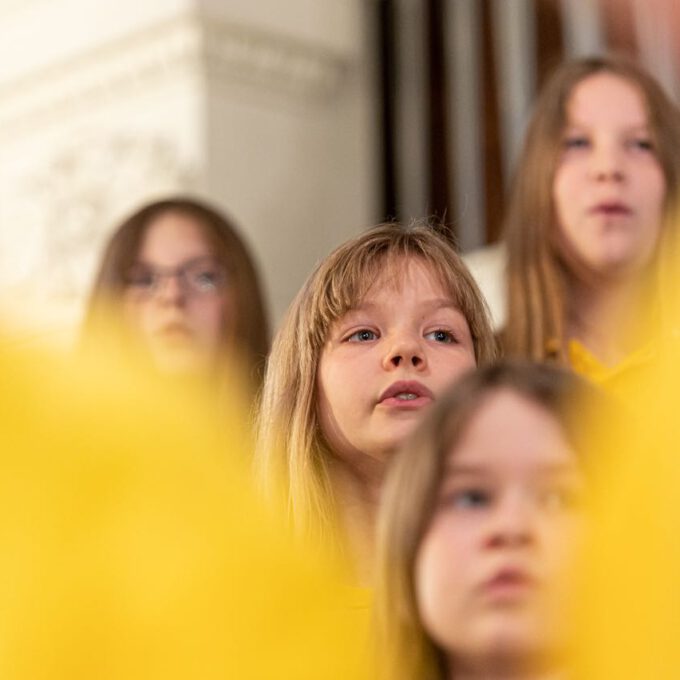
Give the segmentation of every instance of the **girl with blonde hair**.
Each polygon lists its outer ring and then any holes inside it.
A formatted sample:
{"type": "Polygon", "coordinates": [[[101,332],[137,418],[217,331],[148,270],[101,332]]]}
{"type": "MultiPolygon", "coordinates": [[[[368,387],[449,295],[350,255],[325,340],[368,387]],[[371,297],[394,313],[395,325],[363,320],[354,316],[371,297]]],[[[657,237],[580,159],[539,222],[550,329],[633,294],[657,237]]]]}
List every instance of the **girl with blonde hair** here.
{"type": "Polygon", "coordinates": [[[550,77],[536,104],[513,186],[505,228],[508,257],[508,315],[503,337],[506,353],[540,360],[556,360],[601,383],[646,360],[648,340],[662,321],[658,257],[670,248],[678,206],[678,182],[680,178],[680,120],[678,110],[651,76],[633,62],[614,57],[597,57],[566,62],[550,77]]]}
{"type": "Polygon", "coordinates": [[[430,226],[386,224],[372,229],[341,245],[318,265],[293,302],[274,341],[266,372],[259,421],[258,465],[263,479],[270,489],[280,488],[292,525],[302,536],[328,539],[349,555],[360,581],[370,582],[374,521],[385,466],[390,456],[449,382],[472,367],[493,360],[496,351],[485,303],[467,270],[449,243],[430,226]]]}
{"type": "Polygon", "coordinates": [[[584,516],[579,501],[586,488],[582,456],[591,432],[583,415],[583,397],[598,405],[599,393],[574,374],[557,366],[503,361],[468,374],[447,391],[396,455],[387,478],[378,526],[378,571],[376,601],[376,618],[382,676],[391,680],[455,680],[462,678],[534,680],[560,677],[565,664],[567,604],[573,584],[569,582],[582,536],[584,516]]]}

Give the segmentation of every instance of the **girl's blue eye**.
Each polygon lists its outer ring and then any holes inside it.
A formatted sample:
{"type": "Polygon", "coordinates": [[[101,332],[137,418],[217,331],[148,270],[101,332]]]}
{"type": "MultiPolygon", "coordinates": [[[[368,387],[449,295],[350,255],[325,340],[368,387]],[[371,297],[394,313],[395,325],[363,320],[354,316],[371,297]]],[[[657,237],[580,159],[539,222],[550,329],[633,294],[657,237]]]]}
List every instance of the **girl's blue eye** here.
{"type": "Polygon", "coordinates": [[[633,148],[645,151],[654,151],[654,145],[651,139],[645,138],[637,138],[630,141],[629,143],[633,148]]]}
{"type": "Polygon", "coordinates": [[[455,342],[455,338],[451,332],[446,330],[441,329],[437,329],[426,334],[425,337],[433,340],[440,343],[451,343],[455,342]]]}
{"type": "Polygon", "coordinates": [[[362,329],[350,335],[347,340],[351,342],[365,342],[377,339],[377,334],[373,331],[369,329],[362,329]]]}
{"type": "Polygon", "coordinates": [[[464,510],[471,509],[479,509],[487,507],[492,502],[491,493],[481,488],[471,488],[456,492],[449,497],[449,504],[455,508],[464,510]]]}
{"type": "Polygon", "coordinates": [[[225,288],[226,280],[226,275],[224,269],[217,263],[208,258],[203,258],[199,260],[191,262],[183,267],[178,272],[194,291],[201,293],[210,293],[220,291],[225,288]]]}
{"type": "Polygon", "coordinates": [[[214,272],[206,271],[196,274],[191,280],[192,282],[197,288],[207,290],[213,290],[217,288],[218,277],[214,272]]]}
{"type": "Polygon", "coordinates": [[[157,285],[157,278],[153,271],[142,267],[133,269],[127,276],[126,283],[128,287],[140,290],[151,290],[157,285]]]}
{"type": "Polygon", "coordinates": [[[574,136],[572,137],[568,137],[564,140],[563,145],[565,149],[578,149],[585,148],[589,145],[589,141],[586,137],[580,136],[574,136]]]}

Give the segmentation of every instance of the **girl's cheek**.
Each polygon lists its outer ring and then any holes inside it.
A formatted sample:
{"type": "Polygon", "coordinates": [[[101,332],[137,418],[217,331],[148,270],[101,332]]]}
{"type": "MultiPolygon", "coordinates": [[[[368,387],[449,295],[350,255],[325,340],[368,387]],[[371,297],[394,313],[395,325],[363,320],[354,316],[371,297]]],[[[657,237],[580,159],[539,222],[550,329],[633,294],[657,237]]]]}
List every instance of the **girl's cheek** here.
{"type": "MultiPolygon", "coordinates": [[[[224,321],[226,323],[234,320],[235,315],[232,302],[228,299],[209,299],[204,301],[200,301],[196,309],[197,316],[203,319],[208,324],[217,325],[224,321]]],[[[234,325],[232,322],[230,325],[234,325]]]]}
{"type": "Polygon", "coordinates": [[[122,307],[122,317],[127,331],[131,332],[135,335],[144,335],[148,315],[144,306],[136,302],[124,299],[122,307]]]}

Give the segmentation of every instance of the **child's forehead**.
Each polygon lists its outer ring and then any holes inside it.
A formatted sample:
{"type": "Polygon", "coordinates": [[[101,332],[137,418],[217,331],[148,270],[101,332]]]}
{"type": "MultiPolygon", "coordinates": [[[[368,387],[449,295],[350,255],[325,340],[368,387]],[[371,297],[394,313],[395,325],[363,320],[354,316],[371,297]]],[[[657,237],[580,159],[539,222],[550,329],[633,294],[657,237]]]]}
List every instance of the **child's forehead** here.
{"type": "MultiPolygon", "coordinates": [[[[389,282],[382,286],[378,285],[370,290],[354,304],[352,304],[340,315],[339,319],[344,319],[350,316],[375,313],[376,314],[394,312],[395,306],[403,304],[410,305],[402,300],[403,295],[414,291],[408,291],[406,284],[389,282]]],[[[419,291],[413,295],[417,301],[419,313],[426,314],[444,309],[449,309],[462,313],[456,301],[441,286],[424,291],[419,291]]]]}
{"type": "Polygon", "coordinates": [[[453,301],[454,296],[444,279],[431,263],[414,256],[409,257],[401,256],[383,257],[380,262],[376,263],[376,273],[366,277],[364,286],[359,290],[352,306],[357,307],[379,297],[386,292],[391,293],[400,293],[406,288],[412,288],[419,285],[431,291],[436,297],[449,299],[453,301]]]}
{"type": "Polygon", "coordinates": [[[399,296],[407,292],[417,295],[423,293],[423,303],[428,303],[432,306],[450,307],[460,311],[467,317],[461,307],[460,292],[455,282],[435,263],[419,255],[388,252],[370,259],[361,259],[354,267],[350,266],[342,272],[337,271],[327,287],[329,295],[324,303],[325,330],[350,315],[364,311],[391,301],[392,294],[399,296]]]}
{"type": "Polygon", "coordinates": [[[503,387],[492,390],[471,414],[458,439],[450,446],[446,456],[446,468],[459,471],[469,469],[505,471],[509,473],[521,471],[529,473],[570,472],[579,468],[579,462],[556,415],[534,400],[508,387],[503,387]]]}

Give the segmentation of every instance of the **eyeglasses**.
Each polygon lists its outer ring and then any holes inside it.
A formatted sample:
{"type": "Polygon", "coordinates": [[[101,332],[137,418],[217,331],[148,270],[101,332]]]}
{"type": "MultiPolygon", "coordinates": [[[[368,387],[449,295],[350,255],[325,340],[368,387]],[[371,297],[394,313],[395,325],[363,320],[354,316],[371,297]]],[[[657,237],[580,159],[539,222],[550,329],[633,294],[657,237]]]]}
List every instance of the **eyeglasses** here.
{"type": "Polygon", "coordinates": [[[128,290],[140,297],[151,297],[160,290],[164,279],[177,277],[184,293],[194,295],[215,295],[224,291],[227,285],[227,277],[225,267],[212,257],[200,257],[189,261],[178,267],[169,268],[154,266],[140,262],[133,265],[125,277],[125,284],[128,290]]]}

